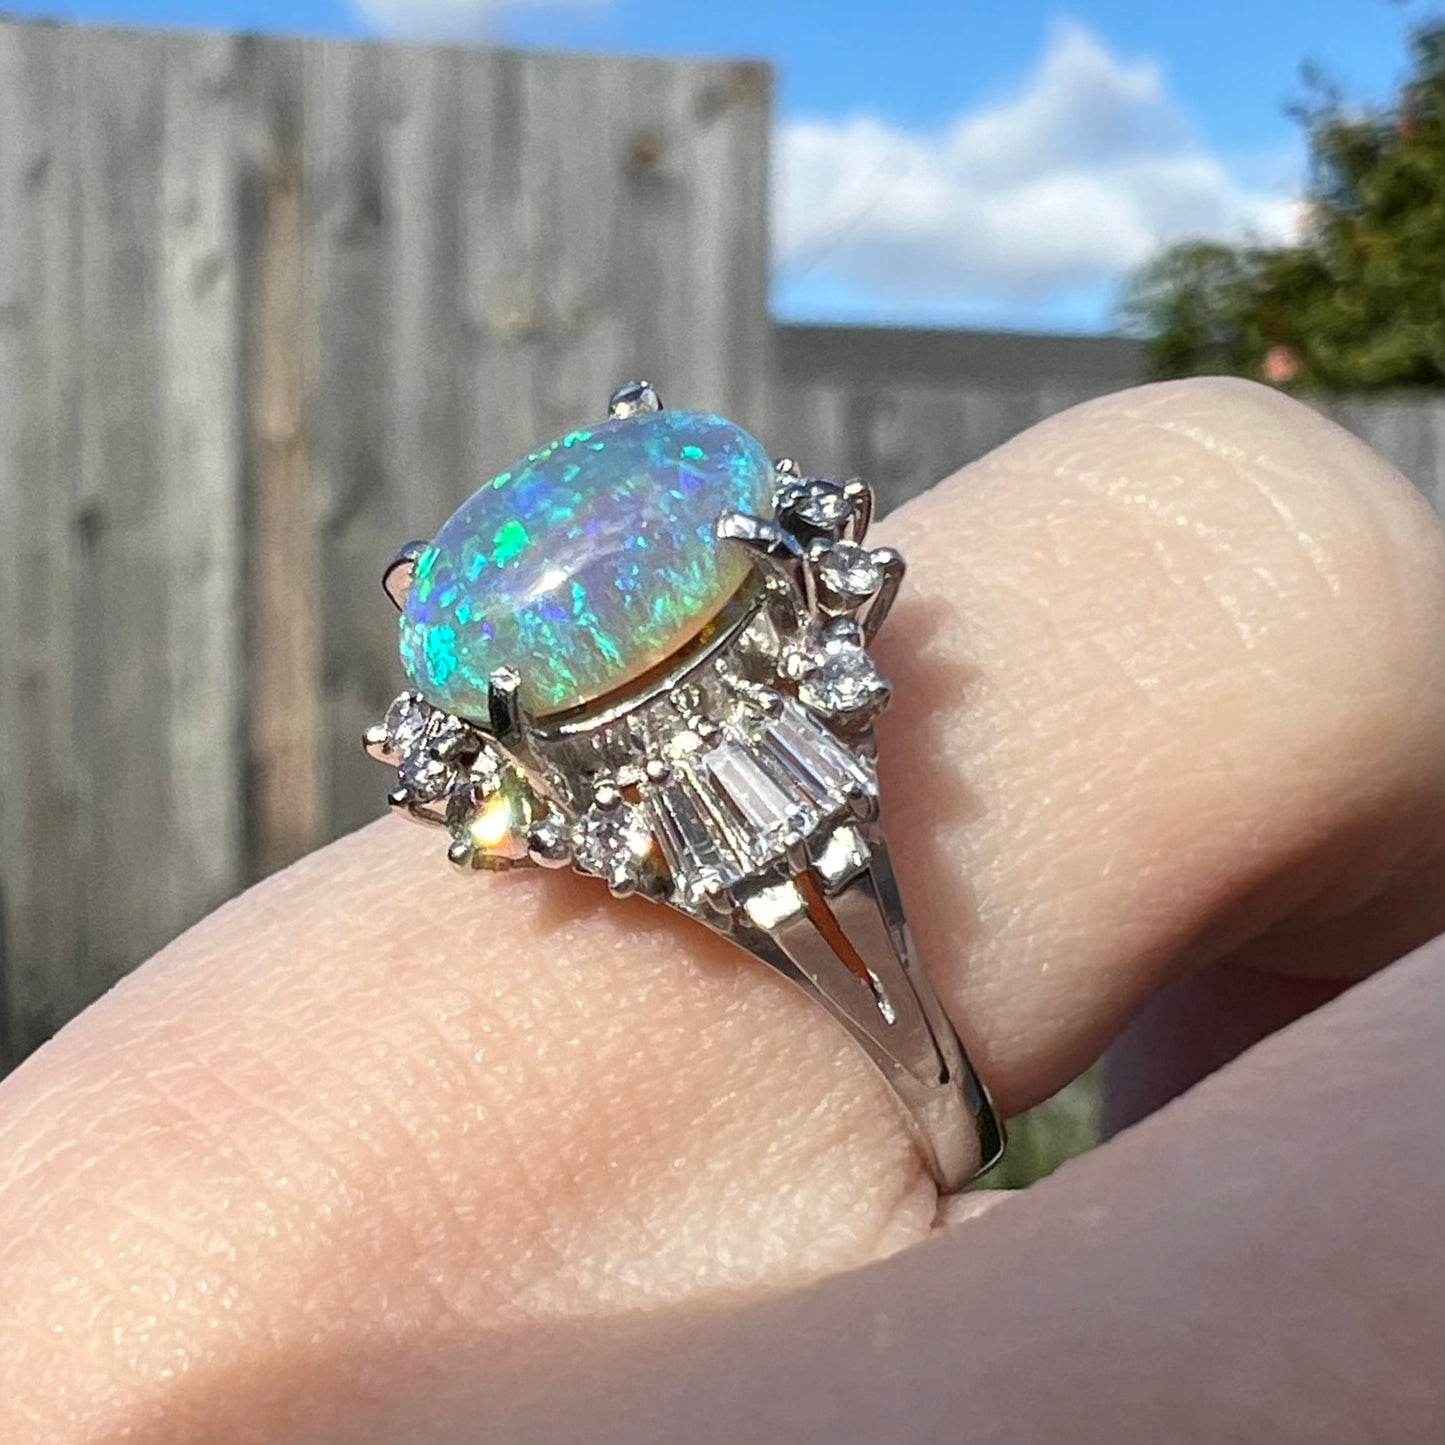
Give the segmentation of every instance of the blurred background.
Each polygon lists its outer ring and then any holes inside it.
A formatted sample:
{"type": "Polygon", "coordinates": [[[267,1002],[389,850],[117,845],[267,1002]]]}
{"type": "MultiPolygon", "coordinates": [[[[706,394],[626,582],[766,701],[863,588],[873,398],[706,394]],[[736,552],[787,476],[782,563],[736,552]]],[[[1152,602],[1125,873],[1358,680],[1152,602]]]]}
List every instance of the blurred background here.
{"type": "MultiPolygon", "coordinates": [[[[538,440],[596,416],[614,382],[644,374],[673,402],[728,413],[813,472],[869,476],[890,506],[1055,410],[1151,376],[1228,371],[1294,391],[1368,439],[1441,506],[1445,481],[1445,22],[1438,7],[1373,0],[1162,5],[1139,0],[805,0],[766,7],[705,0],[41,0],[0,11],[0,1072],[13,1066],[129,968],[249,883],[381,811],[383,784],[356,741],[398,687],[394,624],[377,579],[399,541],[432,530],[480,481],[538,440]]],[[[1025,1184],[1095,1138],[1100,1104],[1092,1075],[1025,1120],[1004,1183],[1025,1184]]]]}

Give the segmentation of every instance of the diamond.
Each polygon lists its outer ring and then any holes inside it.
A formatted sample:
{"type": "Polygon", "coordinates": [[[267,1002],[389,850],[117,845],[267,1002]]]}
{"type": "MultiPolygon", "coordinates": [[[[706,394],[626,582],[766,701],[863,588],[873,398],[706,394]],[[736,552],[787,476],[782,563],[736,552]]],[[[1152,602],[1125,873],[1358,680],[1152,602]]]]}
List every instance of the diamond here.
{"type": "Polygon", "coordinates": [[[424,802],[439,799],[448,791],[457,774],[456,765],[437,758],[426,745],[419,745],[403,756],[398,768],[399,781],[414,800],[424,802]]]}
{"type": "Polygon", "coordinates": [[[668,700],[673,709],[686,720],[699,713],[702,708],[704,699],[702,691],[695,683],[679,683],[669,691],[668,700]]]}
{"type": "Polygon", "coordinates": [[[726,741],[711,751],[703,762],[713,785],[744,825],[745,847],[756,867],[778,855],[789,843],[803,838],[816,821],[816,813],[796,791],[785,789],[750,750],[735,742],[726,741]]]}
{"type": "Polygon", "coordinates": [[[387,727],[393,740],[392,746],[401,754],[397,772],[400,782],[415,801],[435,801],[450,791],[471,765],[476,766],[480,776],[496,772],[496,760],[479,752],[480,740],[475,732],[459,719],[403,695],[388,712],[387,727]]]}
{"type": "Polygon", "coordinates": [[[799,520],[820,531],[828,532],[840,529],[852,513],[852,503],[838,484],[819,478],[806,478],[786,484],[779,492],[776,501],[777,512],[799,520]]]}
{"type": "Polygon", "coordinates": [[[434,711],[428,731],[428,745],[433,754],[444,761],[454,763],[464,763],[477,756],[481,743],[479,736],[472,728],[458,718],[434,711]]]}
{"type": "Polygon", "coordinates": [[[641,876],[643,863],[653,844],[653,837],[638,810],[626,801],[609,807],[592,806],[576,820],[571,834],[574,859],[579,869],[604,879],[613,885],[636,884],[641,876]]]}
{"type": "Polygon", "coordinates": [[[854,716],[881,709],[889,694],[889,686],[864,648],[856,643],[834,640],[826,643],[820,654],[813,659],[813,665],[798,685],[798,696],[806,705],[826,714],[836,716],[854,716]]]}
{"type": "Polygon", "coordinates": [[[468,775],[470,780],[479,785],[486,791],[493,791],[501,783],[503,775],[503,760],[492,746],[483,745],[471,762],[468,775]]]}
{"type": "Polygon", "coordinates": [[[388,709],[383,722],[388,746],[400,756],[409,753],[421,743],[425,735],[431,711],[416,692],[404,692],[393,701],[388,709]]]}
{"type": "Polygon", "coordinates": [[[695,729],[685,727],[677,730],[668,737],[662,747],[662,755],[669,764],[676,764],[695,753],[704,746],[704,739],[695,729]]]}
{"type": "Polygon", "coordinates": [[[656,835],[673,882],[678,901],[685,907],[701,908],[709,892],[726,890],[739,880],[744,865],[714,826],[692,778],[681,773],[671,776],[647,801],[646,807],[656,829],[656,835]]]}
{"type": "Polygon", "coordinates": [[[819,565],[819,575],[824,584],[834,593],[843,598],[861,600],[871,596],[879,589],[884,579],[883,568],[867,549],[852,543],[836,541],[823,555],[819,565]]]}
{"type": "Polygon", "coordinates": [[[871,760],[854,753],[817,717],[794,698],[778,694],[776,711],[755,731],[729,728],[720,742],[680,764],[643,802],[673,883],[673,902],[696,912],[745,878],[759,879],[788,858],[790,849],[813,838],[824,824],[877,792],[871,760]]]}
{"type": "Polygon", "coordinates": [[[787,699],[778,717],[769,725],[762,739],[766,756],[805,792],[824,807],[841,807],[851,795],[876,796],[876,774],[872,760],[847,748],[821,721],[792,699],[787,699]]]}

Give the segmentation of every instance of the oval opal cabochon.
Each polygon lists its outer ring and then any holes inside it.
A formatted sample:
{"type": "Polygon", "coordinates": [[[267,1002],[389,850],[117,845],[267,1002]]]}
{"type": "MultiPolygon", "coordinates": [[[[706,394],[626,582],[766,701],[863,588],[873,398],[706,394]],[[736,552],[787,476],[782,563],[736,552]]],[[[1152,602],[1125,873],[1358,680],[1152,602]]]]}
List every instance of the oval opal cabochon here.
{"type": "Polygon", "coordinates": [[[612,692],[652,668],[699,632],[743,582],[749,565],[741,549],[717,542],[713,524],[724,509],[770,515],[775,481],[768,454],[753,437],[723,417],[666,409],[571,432],[545,445],[485,483],[447,522],[418,560],[401,618],[400,653],[411,682],[431,703],[463,716],[486,719],[489,674],[508,665],[522,677],[522,700],[537,716],[560,712],[612,692]]]}

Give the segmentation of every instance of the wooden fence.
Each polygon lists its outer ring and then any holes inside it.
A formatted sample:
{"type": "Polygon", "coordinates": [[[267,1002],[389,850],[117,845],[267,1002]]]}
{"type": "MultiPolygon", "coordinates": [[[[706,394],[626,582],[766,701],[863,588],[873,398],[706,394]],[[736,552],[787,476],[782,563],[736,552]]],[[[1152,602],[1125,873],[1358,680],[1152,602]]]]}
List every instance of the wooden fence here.
{"type": "MultiPolygon", "coordinates": [[[[827,474],[863,474],[873,483],[890,506],[1054,412],[1146,379],[1146,360],[1140,344],[1119,338],[1077,338],[962,332],[823,327],[776,328],[773,351],[779,392],[772,430],[782,450],[827,474]]],[[[1445,514],[1445,398],[1405,397],[1316,401],[1318,408],[1364,439],[1405,474],[1445,514]]]]}
{"type": "Polygon", "coordinates": [[[377,777],[354,740],[398,679],[377,568],[401,537],[443,518],[480,475],[541,438],[596,414],[619,375],[665,376],[671,395],[749,418],[760,414],[768,350],[766,209],[769,73],[756,64],[666,62],[97,30],[0,23],[0,953],[0,1065],[16,1060],[129,967],[240,886],[375,812],[377,777]]]}
{"type": "MultiPolygon", "coordinates": [[[[355,741],[398,685],[394,628],[376,578],[398,540],[434,525],[484,476],[537,440],[595,415],[612,382],[639,373],[660,381],[669,400],[726,411],[816,469],[870,474],[891,503],[1061,406],[1138,379],[1143,359],[1129,342],[772,327],[767,310],[768,71],[755,64],[634,61],[491,51],[121,32],[0,21],[0,1073],[139,960],[245,884],[378,812],[381,782],[355,741]]],[[[1440,500],[1445,469],[1445,407],[1370,403],[1340,413],[1440,500]]]]}

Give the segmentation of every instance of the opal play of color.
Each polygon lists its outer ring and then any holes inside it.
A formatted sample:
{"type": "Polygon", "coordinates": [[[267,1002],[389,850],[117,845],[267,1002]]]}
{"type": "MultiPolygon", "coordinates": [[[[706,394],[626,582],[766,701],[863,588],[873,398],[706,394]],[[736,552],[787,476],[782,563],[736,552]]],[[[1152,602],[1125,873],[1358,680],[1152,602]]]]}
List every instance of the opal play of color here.
{"type": "Polygon", "coordinates": [[[549,443],[486,483],[451,517],[417,561],[401,620],[401,657],[413,683],[431,703],[463,716],[486,720],[488,677],[498,666],[512,666],[523,678],[523,702],[537,715],[556,713],[611,692],[643,673],[699,632],[743,582],[749,568],[744,553],[714,538],[714,521],[726,509],[769,515],[775,481],[768,456],[756,439],[721,417],[688,411],[661,410],[578,430],[549,443]]]}

